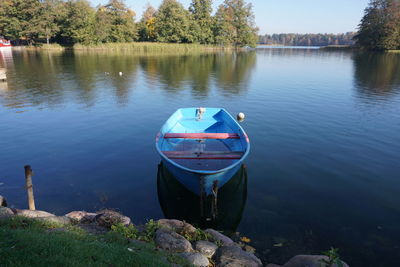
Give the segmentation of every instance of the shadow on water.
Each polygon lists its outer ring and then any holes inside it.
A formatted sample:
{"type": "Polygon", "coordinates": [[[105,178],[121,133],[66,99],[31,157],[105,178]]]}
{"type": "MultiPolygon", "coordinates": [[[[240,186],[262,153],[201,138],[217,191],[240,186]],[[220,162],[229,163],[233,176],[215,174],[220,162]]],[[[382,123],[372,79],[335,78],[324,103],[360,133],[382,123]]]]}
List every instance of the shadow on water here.
{"type": "Polygon", "coordinates": [[[212,198],[208,197],[203,203],[204,213],[202,216],[200,197],[187,189],[174,177],[162,163],[158,164],[157,185],[159,202],[165,217],[171,219],[176,219],[183,220],[202,228],[212,228],[223,231],[227,234],[234,233],[241,221],[247,197],[247,169],[244,164],[235,175],[231,178],[229,182],[218,190],[217,209],[215,219],[213,219],[212,208],[212,198]]]}
{"type": "Polygon", "coordinates": [[[354,72],[355,82],[355,86],[357,89],[357,93],[360,97],[365,99],[381,97],[389,97],[400,92],[400,54],[392,53],[358,53],[353,55],[355,74],[354,72]]]}

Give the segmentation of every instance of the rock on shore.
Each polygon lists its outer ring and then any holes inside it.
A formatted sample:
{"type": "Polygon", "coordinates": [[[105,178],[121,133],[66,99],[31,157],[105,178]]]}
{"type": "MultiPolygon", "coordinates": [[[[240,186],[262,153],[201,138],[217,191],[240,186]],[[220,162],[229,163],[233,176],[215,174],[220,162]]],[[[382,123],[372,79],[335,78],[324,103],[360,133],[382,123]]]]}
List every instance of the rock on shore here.
{"type": "Polygon", "coordinates": [[[194,245],[195,249],[207,257],[211,258],[215,253],[218,248],[218,246],[214,243],[207,241],[196,241],[194,245]]]}
{"type": "MultiPolygon", "coordinates": [[[[154,241],[157,248],[180,257],[195,266],[205,267],[210,265],[224,267],[258,267],[263,266],[261,261],[254,253],[254,249],[248,245],[240,244],[236,243],[230,238],[217,231],[210,229],[205,230],[201,235],[197,234],[202,231],[183,221],[175,220],[161,219],[156,222],[156,229],[154,235],[154,241]],[[203,238],[209,240],[199,240],[199,236],[203,238]]],[[[91,234],[103,234],[109,231],[112,225],[121,224],[127,226],[131,224],[131,219],[114,210],[103,210],[97,213],[93,213],[82,211],[74,211],[69,213],[64,216],[58,216],[44,211],[36,210],[35,211],[29,210],[11,209],[5,206],[5,198],[0,195],[0,220],[16,216],[20,216],[42,221],[47,222],[56,223],[62,225],[75,224],[82,229],[91,234]]],[[[321,260],[328,260],[328,257],[319,255],[299,255],[294,257],[284,265],[270,264],[266,267],[321,267],[321,260]]],[[[346,263],[342,262],[344,267],[349,267],[346,263]]],[[[58,230],[63,230],[66,228],[62,227],[58,230]]],[[[339,267],[335,265],[331,267],[339,267]]],[[[137,240],[132,241],[142,242],[137,240]]]]}
{"type": "Polygon", "coordinates": [[[185,259],[194,266],[205,267],[209,266],[209,261],[207,257],[200,253],[195,253],[185,252],[187,253],[183,253],[177,254],[181,257],[185,259]]]}
{"type": "Polygon", "coordinates": [[[162,249],[168,251],[176,253],[183,252],[189,252],[193,251],[193,249],[191,243],[182,236],[173,231],[169,231],[162,229],[158,229],[156,232],[155,241],[156,245],[162,249]]]}
{"type": "Polygon", "coordinates": [[[13,211],[9,208],[5,207],[0,207],[0,219],[5,219],[13,216],[14,215],[13,211]]]}
{"type": "Polygon", "coordinates": [[[163,228],[168,229],[172,231],[174,231],[178,233],[186,233],[190,234],[195,232],[196,230],[196,228],[189,224],[185,222],[177,220],[171,219],[161,219],[156,222],[163,228]]]}
{"type": "Polygon", "coordinates": [[[219,241],[220,242],[225,246],[237,245],[232,239],[226,236],[215,230],[211,229],[206,229],[205,232],[211,235],[215,241],[219,241]]]}
{"type": "Polygon", "coordinates": [[[71,219],[81,223],[92,223],[97,215],[96,213],[91,213],[84,211],[74,211],[65,215],[65,216],[70,218],[71,219]]]}
{"type": "Polygon", "coordinates": [[[131,220],[129,217],[125,216],[120,213],[116,211],[106,209],[102,211],[98,212],[94,219],[97,223],[99,225],[104,227],[111,228],[112,225],[121,224],[127,226],[131,224],[131,220]]]}
{"type": "Polygon", "coordinates": [[[14,209],[13,212],[14,210],[15,215],[24,216],[22,217],[31,218],[37,218],[50,217],[55,216],[54,214],[43,211],[37,210],[26,210],[14,209]]]}
{"type": "Polygon", "coordinates": [[[215,259],[219,266],[223,267],[227,266],[232,267],[239,267],[243,266],[250,267],[259,267],[263,266],[261,260],[254,255],[243,250],[239,247],[230,245],[231,246],[225,246],[221,247],[217,250],[215,259]]]}

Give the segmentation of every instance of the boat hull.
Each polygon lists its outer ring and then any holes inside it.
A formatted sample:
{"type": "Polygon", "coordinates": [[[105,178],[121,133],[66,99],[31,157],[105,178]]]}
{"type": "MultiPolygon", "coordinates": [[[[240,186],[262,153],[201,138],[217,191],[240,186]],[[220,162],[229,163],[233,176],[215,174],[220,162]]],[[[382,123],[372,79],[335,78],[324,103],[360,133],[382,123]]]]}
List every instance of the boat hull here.
{"type": "Polygon", "coordinates": [[[158,199],[165,218],[170,219],[176,219],[188,222],[202,229],[212,228],[229,235],[234,233],[241,221],[247,198],[247,169],[243,164],[239,170],[218,192],[217,204],[213,197],[200,197],[189,190],[177,180],[175,176],[166,168],[162,162],[158,165],[157,180],[157,185],[158,199]]]}
{"type": "Polygon", "coordinates": [[[240,169],[242,161],[240,161],[240,164],[237,164],[228,169],[221,172],[217,172],[212,174],[207,174],[187,171],[175,165],[164,159],[161,159],[164,165],[175,177],[180,183],[184,185],[187,189],[196,194],[199,195],[203,192],[207,195],[211,195],[215,181],[218,188],[220,188],[226,184],[235,174],[240,169]]]}
{"type": "Polygon", "coordinates": [[[213,193],[213,188],[220,188],[230,180],[239,169],[249,152],[250,146],[248,136],[235,119],[225,110],[221,108],[181,108],[171,115],[162,127],[156,138],[156,148],[160,155],[164,165],[176,178],[181,183],[189,190],[198,195],[209,195],[213,193]]]}

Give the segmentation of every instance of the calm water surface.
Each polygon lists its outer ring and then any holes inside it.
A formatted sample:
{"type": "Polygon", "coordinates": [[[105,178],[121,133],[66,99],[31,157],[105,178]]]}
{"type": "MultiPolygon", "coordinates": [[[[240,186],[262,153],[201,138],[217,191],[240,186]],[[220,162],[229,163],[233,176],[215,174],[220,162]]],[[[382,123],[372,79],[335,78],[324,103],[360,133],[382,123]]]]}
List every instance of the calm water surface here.
{"type": "Polygon", "coordinates": [[[81,53],[9,51],[0,51],[0,65],[7,68],[9,81],[0,85],[0,192],[16,207],[26,207],[23,166],[30,163],[35,172],[34,185],[37,207],[60,215],[72,210],[94,211],[106,207],[117,208],[138,223],[166,216],[183,217],[198,210],[196,199],[192,200],[166,175],[160,175],[159,159],[154,146],[155,135],[163,123],[177,108],[205,106],[223,107],[233,114],[244,112],[247,118],[243,125],[251,138],[252,150],[246,162],[246,175],[238,174],[220,201],[221,213],[234,218],[231,225],[220,224],[220,228],[240,232],[249,237],[265,262],[283,263],[297,253],[320,253],[332,247],[339,248],[343,259],[353,266],[398,266],[400,256],[400,54],[361,54],[345,52],[326,52],[315,49],[259,49],[244,53],[139,56],[106,52],[81,53]],[[178,199],[185,202],[185,207],[179,207],[178,199]]]}

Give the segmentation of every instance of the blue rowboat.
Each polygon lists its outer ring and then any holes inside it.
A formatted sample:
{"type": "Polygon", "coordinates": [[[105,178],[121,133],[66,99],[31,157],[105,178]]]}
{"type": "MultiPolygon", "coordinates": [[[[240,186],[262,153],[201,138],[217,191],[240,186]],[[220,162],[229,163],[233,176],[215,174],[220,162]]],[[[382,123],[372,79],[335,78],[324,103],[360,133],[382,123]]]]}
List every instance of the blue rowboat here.
{"type": "Polygon", "coordinates": [[[225,109],[219,108],[183,108],[177,110],[165,123],[162,127],[156,138],[156,147],[166,168],[189,190],[199,195],[209,195],[215,192],[221,187],[228,182],[231,177],[239,170],[243,161],[248,155],[250,148],[248,136],[242,128],[230,114],[225,109]]]}

